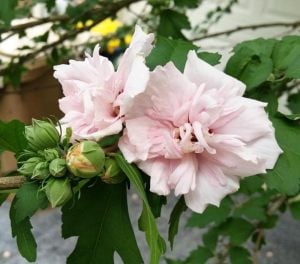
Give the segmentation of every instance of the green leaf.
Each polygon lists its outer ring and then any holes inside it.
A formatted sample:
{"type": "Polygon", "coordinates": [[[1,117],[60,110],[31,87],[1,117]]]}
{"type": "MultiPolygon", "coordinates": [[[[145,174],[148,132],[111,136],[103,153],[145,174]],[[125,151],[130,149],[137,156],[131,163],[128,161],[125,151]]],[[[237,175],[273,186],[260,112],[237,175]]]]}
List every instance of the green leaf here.
{"type": "Polygon", "coordinates": [[[25,125],[21,122],[17,120],[14,120],[10,122],[6,123],[0,120],[0,148],[4,150],[13,151],[11,152],[17,153],[21,152],[26,146],[27,142],[25,137],[24,135],[25,125]]]}
{"type": "Polygon", "coordinates": [[[171,61],[173,62],[178,69],[183,72],[187,59],[187,55],[190,50],[196,50],[198,57],[204,60],[210,64],[214,65],[218,63],[221,57],[218,53],[211,53],[199,51],[199,47],[195,46],[193,43],[181,40],[175,40],[159,36],[156,43],[155,47],[147,58],[146,62],[149,68],[152,70],[159,65],[164,65],[171,61]]]}
{"type": "Polygon", "coordinates": [[[276,138],[281,148],[285,153],[281,154],[273,170],[268,171],[267,175],[264,176],[266,180],[267,185],[271,188],[275,189],[282,193],[289,195],[294,195],[300,190],[299,186],[300,180],[300,162],[299,164],[300,156],[300,127],[296,121],[289,120],[282,115],[278,114],[272,118],[272,122],[275,129],[276,138]]]}
{"type": "Polygon", "coordinates": [[[262,178],[258,175],[254,175],[256,176],[247,177],[240,181],[240,187],[239,192],[249,195],[258,191],[262,189],[261,188],[264,182],[262,178]]]}
{"type": "Polygon", "coordinates": [[[266,200],[264,196],[260,196],[258,197],[252,198],[243,203],[238,207],[235,209],[234,216],[239,217],[244,216],[252,220],[265,221],[266,219],[266,214],[267,210],[266,209],[266,204],[267,206],[269,200],[267,198],[266,200]]]}
{"type": "Polygon", "coordinates": [[[220,232],[220,231],[219,227],[214,227],[210,229],[209,229],[202,237],[205,247],[212,251],[214,251],[216,247],[218,239],[220,232]]]}
{"type": "Polygon", "coordinates": [[[298,93],[293,94],[288,97],[288,106],[290,110],[294,113],[300,113],[300,91],[296,92],[298,93]]]}
{"type": "Polygon", "coordinates": [[[207,227],[207,225],[214,223],[219,224],[225,221],[229,215],[231,211],[231,208],[233,204],[230,198],[228,197],[221,202],[220,207],[212,206],[214,205],[209,205],[205,211],[201,214],[199,214],[193,213],[193,214],[189,219],[187,223],[187,226],[192,227],[197,227],[202,228],[207,227]]]}
{"type": "Polygon", "coordinates": [[[291,114],[289,115],[284,115],[286,118],[291,120],[295,121],[300,119],[300,114],[291,114]]]}
{"type": "Polygon", "coordinates": [[[199,263],[204,263],[209,259],[213,257],[213,256],[212,252],[208,249],[204,247],[200,246],[196,249],[197,250],[192,251],[190,255],[185,261],[184,263],[186,264],[199,263]]]}
{"type": "Polygon", "coordinates": [[[29,262],[35,262],[36,260],[36,253],[37,245],[34,237],[31,230],[32,226],[30,222],[29,217],[27,217],[20,222],[16,222],[16,217],[17,211],[15,207],[16,199],[14,199],[11,205],[10,211],[10,215],[12,232],[12,236],[17,238],[16,239],[18,248],[21,255],[29,262]]]}
{"type": "Polygon", "coordinates": [[[5,202],[9,194],[3,193],[5,194],[0,193],[0,206],[5,202]]]}
{"type": "Polygon", "coordinates": [[[191,27],[190,23],[187,16],[185,14],[172,10],[168,9],[161,11],[160,18],[160,22],[157,30],[158,34],[163,36],[176,38],[180,38],[185,39],[185,38],[181,31],[183,29],[190,29],[191,27]]]}
{"type": "Polygon", "coordinates": [[[285,36],[282,40],[277,42],[273,50],[272,59],[273,57],[275,72],[280,75],[284,75],[289,78],[300,78],[300,36],[285,36]]]}
{"type": "Polygon", "coordinates": [[[17,5],[18,1],[16,0],[1,0],[0,16],[0,20],[1,20],[4,22],[5,26],[9,26],[11,22],[12,19],[15,18],[15,9],[17,5]]]}
{"type": "Polygon", "coordinates": [[[177,202],[172,211],[170,216],[169,223],[168,239],[170,242],[171,249],[173,249],[173,247],[174,239],[178,231],[178,228],[181,215],[185,210],[186,212],[187,207],[183,196],[181,196],[181,197],[177,202]]]}
{"type": "Polygon", "coordinates": [[[230,243],[234,245],[239,245],[243,243],[248,240],[248,239],[251,235],[253,233],[254,229],[253,225],[249,222],[241,218],[231,218],[223,225],[222,226],[222,231],[223,231],[225,235],[229,236],[230,240],[230,243]]]}
{"type": "Polygon", "coordinates": [[[150,189],[147,189],[147,198],[153,214],[155,218],[156,218],[160,217],[161,213],[162,206],[167,203],[166,197],[165,196],[161,196],[156,194],[149,191],[148,190],[150,189]]]}
{"type": "Polygon", "coordinates": [[[105,137],[104,138],[100,140],[98,144],[103,148],[108,147],[112,145],[117,144],[118,141],[120,137],[120,135],[118,134],[114,135],[113,135],[105,137]]]}
{"type": "Polygon", "coordinates": [[[230,75],[237,78],[243,82],[247,85],[247,89],[250,90],[258,86],[267,81],[271,74],[273,69],[273,63],[270,57],[272,52],[273,47],[276,41],[272,39],[267,40],[263,39],[255,39],[257,40],[246,41],[237,45],[234,49],[234,54],[229,60],[226,66],[225,72],[230,75]]]}
{"type": "Polygon", "coordinates": [[[229,255],[231,263],[232,264],[252,264],[251,257],[250,253],[245,248],[241,247],[231,247],[229,250],[229,255]]]}
{"type": "Polygon", "coordinates": [[[174,0],[175,5],[179,7],[183,7],[194,8],[198,7],[202,1],[203,0],[174,0]]]}
{"type": "Polygon", "coordinates": [[[25,182],[19,189],[16,195],[15,200],[15,204],[14,204],[16,212],[15,213],[15,217],[14,221],[17,223],[21,222],[28,217],[30,218],[38,209],[45,209],[48,205],[48,201],[45,192],[39,190],[39,186],[37,184],[30,182],[25,182]]]}
{"type": "Polygon", "coordinates": [[[289,203],[289,207],[291,212],[293,216],[296,220],[300,220],[300,202],[294,202],[290,204],[289,203]]]}
{"type": "Polygon", "coordinates": [[[202,52],[200,52],[197,54],[199,58],[205,61],[211,65],[216,65],[220,63],[221,55],[218,53],[202,52]]]}
{"type": "Polygon", "coordinates": [[[160,235],[150,206],[145,192],[141,175],[138,169],[132,165],[127,163],[123,156],[119,153],[114,156],[118,164],[134,186],[138,194],[143,202],[143,208],[141,216],[139,220],[139,225],[140,229],[146,233],[146,239],[151,251],[150,258],[150,263],[153,264],[159,263],[160,256],[165,252],[166,248],[165,242],[160,235]]]}
{"type": "Polygon", "coordinates": [[[78,236],[78,240],[74,250],[67,260],[67,264],[113,264],[115,250],[120,256],[124,263],[142,263],[143,261],[139,251],[129,217],[127,204],[126,189],[125,183],[112,185],[105,184],[99,181],[92,187],[84,187],[81,191],[80,199],[74,204],[70,202],[63,207],[62,211],[63,213],[62,218],[63,222],[62,231],[64,239],[74,236],[78,236]]]}
{"type": "Polygon", "coordinates": [[[147,58],[146,63],[152,71],[156,66],[160,65],[164,65],[170,61],[172,61],[179,70],[183,71],[186,61],[188,52],[191,50],[197,50],[198,48],[190,42],[188,42],[181,40],[174,40],[159,36],[157,40],[155,47],[147,58]]]}

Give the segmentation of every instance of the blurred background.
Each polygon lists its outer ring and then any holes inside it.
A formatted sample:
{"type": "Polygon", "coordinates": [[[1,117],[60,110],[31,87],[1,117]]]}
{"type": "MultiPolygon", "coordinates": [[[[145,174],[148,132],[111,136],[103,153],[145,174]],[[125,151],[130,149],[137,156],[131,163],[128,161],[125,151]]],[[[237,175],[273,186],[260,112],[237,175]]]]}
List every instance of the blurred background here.
{"type": "MultiPolygon", "coordinates": [[[[61,117],[57,100],[63,96],[59,84],[53,77],[53,65],[66,62],[70,59],[82,59],[85,52],[90,53],[95,44],[100,43],[101,53],[117,63],[118,58],[130,43],[135,24],[140,24],[147,32],[157,32],[162,35],[169,31],[181,38],[191,40],[203,50],[217,52],[223,55],[218,67],[222,69],[234,45],[242,41],[256,38],[281,37],[287,35],[299,35],[300,23],[300,0],[203,0],[175,1],[175,6],[170,0],[152,0],[148,1],[128,0],[85,0],[22,0],[0,0],[0,120],[5,121],[16,119],[29,123],[32,118],[61,117]],[[183,31],[176,29],[179,22],[183,31]]],[[[39,246],[37,263],[43,264],[54,263],[64,263],[67,255],[72,251],[75,241],[60,239],[60,214],[56,209],[38,213],[33,219],[34,232],[39,246]]],[[[268,243],[261,253],[260,263],[284,263],[295,264],[299,263],[300,253],[297,249],[300,244],[300,225],[286,213],[280,221],[278,228],[267,234],[268,243]]],[[[26,262],[18,254],[15,241],[11,238],[8,208],[9,200],[0,210],[0,263],[19,264],[26,262]]],[[[186,228],[185,222],[189,214],[187,212],[182,219],[180,231],[173,252],[168,250],[167,256],[183,258],[201,242],[201,233],[198,229],[186,228]]],[[[144,234],[137,230],[137,220],[140,210],[140,205],[136,194],[132,192],[128,196],[131,216],[143,254],[147,255],[147,249],[144,239],[144,234]]],[[[17,168],[13,155],[1,151],[0,176],[17,168]]],[[[167,234],[166,225],[173,203],[164,210],[159,222],[163,234],[167,234]]],[[[280,108],[284,111],[286,98],[282,97],[280,108]]]]}

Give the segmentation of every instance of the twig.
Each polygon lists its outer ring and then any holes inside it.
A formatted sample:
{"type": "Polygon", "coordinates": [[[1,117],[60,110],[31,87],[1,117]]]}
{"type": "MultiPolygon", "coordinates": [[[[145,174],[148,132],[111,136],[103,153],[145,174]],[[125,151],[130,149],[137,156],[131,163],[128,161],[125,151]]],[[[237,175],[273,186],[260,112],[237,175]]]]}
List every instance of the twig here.
{"type": "Polygon", "coordinates": [[[9,177],[0,177],[0,190],[6,190],[19,188],[26,180],[26,177],[22,176],[13,176],[9,177]]]}
{"type": "Polygon", "coordinates": [[[201,40],[215,37],[223,35],[229,35],[239,31],[248,30],[250,29],[255,30],[260,28],[277,27],[291,27],[295,28],[300,26],[300,21],[297,21],[293,22],[287,22],[289,23],[283,22],[268,23],[251,25],[244,26],[240,26],[236,28],[223,31],[210,34],[194,38],[195,39],[191,39],[191,41],[197,41],[201,40]]]}
{"type": "MultiPolygon", "coordinates": [[[[258,264],[258,258],[257,256],[260,249],[260,246],[262,241],[264,237],[264,229],[258,226],[258,234],[256,239],[252,256],[252,259],[254,264],[258,264]]],[[[287,201],[287,197],[283,196],[281,196],[275,200],[274,203],[272,203],[267,212],[267,215],[270,216],[274,214],[282,205],[283,203],[287,201]]]]}
{"type": "Polygon", "coordinates": [[[48,23],[57,22],[64,22],[71,18],[70,17],[66,15],[62,15],[58,16],[54,16],[33,21],[8,27],[9,28],[0,29],[1,34],[12,31],[15,32],[23,31],[23,30],[37,26],[48,23]]]}
{"type": "MultiPolygon", "coordinates": [[[[104,12],[100,15],[98,19],[94,21],[91,25],[74,31],[66,33],[63,35],[56,41],[46,45],[35,51],[26,55],[19,57],[19,61],[18,64],[24,64],[24,63],[29,61],[34,58],[39,54],[52,48],[64,42],[65,41],[74,37],[80,33],[90,30],[93,27],[106,18],[116,13],[121,9],[133,3],[141,1],[142,0],[128,0],[124,1],[121,1],[104,10],[104,12]]],[[[5,72],[5,68],[0,70],[0,75],[3,75],[5,72]]]]}

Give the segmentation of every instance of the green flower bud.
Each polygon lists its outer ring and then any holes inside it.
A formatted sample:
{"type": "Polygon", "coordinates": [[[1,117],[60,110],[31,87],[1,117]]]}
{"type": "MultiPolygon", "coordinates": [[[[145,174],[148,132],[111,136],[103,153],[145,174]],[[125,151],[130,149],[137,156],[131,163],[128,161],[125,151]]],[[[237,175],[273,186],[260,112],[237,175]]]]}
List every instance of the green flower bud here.
{"type": "Polygon", "coordinates": [[[69,150],[66,157],[67,165],[68,168],[71,173],[78,177],[85,178],[90,178],[99,175],[104,166],[105,156],[104,152],[100,146],[96,142],[90,141],[84,141],[72,146],[69,150]]]}
{"type": "Polygon", "coordinates": [[[30,178],[35,179],[41,180],[45,179],[50,176],[49,167],[49,163],[45,161],[43,162],[41,162],[36,165],[33,171],[32,177],[30,178]]]}
{"type": "Polygon", "coordinates": [[[70,182],[67,178],[63,179],[58,179],[52,178],[47,182],[46,187],[46,193],[47,197],[53,208],[56,207],[62,206],[68,201],[72,198],[73,194],[70,182]]]}
{"type": "Polygon", "coordinates": [[[121,168],[120,168],[115,160],[110,158],[107,158],[105,161],[105,166],[104,164],[105,171],[104,175],[101,175],[101,177],[102,181],[108,184],[115,184],[120,183],[125,180],[126,176],[122,172],[121,168]]]}
{"type": "Polygon", "coordinates": [[[45,157],[46,161],[51,161],[57,158],[59,158],[60,155],[59,154],[58,150],[53,148],[52,149],[48,149],[44,150],[42,155],[45,157]]]}
{"type": "Polygon", "coordinates": [[[41,158],[37,157],[32,157],[27,160],[23,162],[22,161],[23,165],[17,170],[23,175],[28,176],[32,176],[34,170],[37,165],[38,164],[43,161],[41,158]]]}
{"type": "Polygon", "coordinates": [[[59,134],[57,130],[53,124],[47,121],[33,120],[32,125],[30,126],[26,126],[25,129],[25,136],[28,141],[29,148],[35,151],[47,149],[56,147],[59,141],[59,134]]]}
{"type": "Polygon", "coordinates": [[[55,177],[63,177],[67,171],[66,162],[64,159],[58,158],[53,160],[52,160],[49,166],[49,170],[51,175],[55,177]]]}

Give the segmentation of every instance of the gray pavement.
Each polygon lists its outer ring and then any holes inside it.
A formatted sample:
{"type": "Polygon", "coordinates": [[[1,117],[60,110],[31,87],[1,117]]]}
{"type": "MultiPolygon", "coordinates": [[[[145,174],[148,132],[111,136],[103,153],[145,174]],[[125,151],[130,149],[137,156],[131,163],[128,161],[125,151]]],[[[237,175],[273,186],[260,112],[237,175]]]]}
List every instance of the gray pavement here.
{"type": "MultiPolygon", "coordinates": [[[[76,239],[63,240],[60,236],[61,218],[60,210],[46,210],[35,215],[32,220],[35,236],[38,242],[38,255],[37,264],[64,264],[66,258],[71,252],[75,245],[76,239]]],[[[260,264],[300,264],[300,222],[294,221],[288,213],[281,217],[277,228],[267,233],[267,244],[264,248],[260,257],[260,264]]],[[[11,233],[8,213],[10,204],[6,203],[0,209],[0,264],[26,264],[25,260],[19,256],[16,246],[15,240],[11,238],[11,233]]],[[[198,229],[185,228],[185,224],[190,213],[186,212],[182,218],[180,231],[175,242],[174,250],[172,252],[168,249],[166,256],[172,258],[184,258],[201,243],[201,231],[198,229]]],[[[137,219],[140,212],[141,205],[136,195],[132,193],[129,197],[129,203],[130,213],[139,246],[146,262],[148,258],[148,249],[145,242],[144,234],[138,231],[137,224],[137,219]]],[[[163,211],[162,217],[158,221],[159,227],[164,237],[167,237],[167,224],[170,212],[172,208],[172,202],[163,211]]],[[[122,263],[118,256],[116,256],[116,263],[122,263]]]]}

